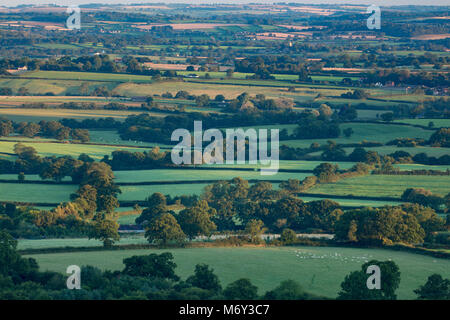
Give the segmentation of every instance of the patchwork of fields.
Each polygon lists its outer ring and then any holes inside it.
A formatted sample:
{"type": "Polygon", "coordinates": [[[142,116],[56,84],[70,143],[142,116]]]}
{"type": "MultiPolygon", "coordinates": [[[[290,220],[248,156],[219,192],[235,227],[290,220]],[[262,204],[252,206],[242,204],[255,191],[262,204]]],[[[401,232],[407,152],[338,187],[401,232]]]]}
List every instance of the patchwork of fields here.
{"type": "MultiPolygon", "coordinates": [[[[319,4],[267,3],[223,4],[162,3],[134,4],[87,4],[83,6],[82,31],[65,30],[66,7],[55,5],[0,6],[0,236],[0,299],[68,296],[80,293],[95,298],[201,297],[203,290],[183,289],[186,284],[169,281],[140,285],[154,276],[149,263],[137,262],[130,278],[94,274],[96,285],[80,280],[84,290],[68,292],[64,283],[49,275],[22,272],[31,268],[18,260],[11,269],[12,249],[4,229],[17,240],[20,255],[36,259],[41,271],[56,271],[67,277],[66,268],[70,265],[97,267],[102,270],[120,271],[124,269],[123,258],[172,252],[181,281],[193,274],[196,264],[208,264],[220,280],[223,288],[235,280],[247,278],[258,287],[259,297],[289,278],[299,283],[306,292],[334,299],[347,275],[371,260],[394,261],[401,271],[398,299],[418,299],[415,291],[434,273],[450,279],[450,233],[448,229],[450,188],[449,105],[450,62],[448,6],[427,5],[415,6],[382,6],[389,25],[380,32],[368,30],[366,8],[363,4],[319,4]],[[283,129],[280,152],[281,159],[276,175],[261,175],[262,164],[205,164],[174,167],[168,153],[158,161],[149,160],[151,151],[171,152],[170,132],[176,128],[191,128],[192,121],[203,120],[204,128],[249,125],[243,129],[283,129]],[[442,198],[407,198],[431,206],[443,200],[435,210],[442,224],[429,211],[403,215],[399,208],[385,208],[381,216],[378,210],[366,209],[371,216],[347,216],[348,209],[402,205],[401,196],[407,188],[423,188],[442,198]],[[217,181],[229,181],[237,176],[248,181],[251,187],[260,181],[270,183],[273,190],[280,190],[280,184],[292,180],[285,192],[266,192],[266,183],[247,194],[240,185],[218,186],[202,197],[206,187],[217,181]],[[402,138],[421,140],[418,147],[398,147],[389,142],[402,138]],[[378,153],[365,155],[348,156],[359,146],[378,153]],[[372,168],[365,173],[353,159],[365,160],[372,168]],[[386,156],[399,151],[426,157],[386,156]],[[392,165],[404,172],[379,175],[392,165]],[[57,217],[50,211],[60,204],[75,201],[57,212],[57,217]],[[294,237],[273,242],[264,240],[277,238],[282,234],[294,237]],[[196,197],[172,198],[195,195],[206,202],[190,204],[196,197]],[[166,202],[157,196],[148,198],[156,192],[169,196],[166,202]],[[343,214],[329,203],[325,199],[338,202],[343,214]],[[112,159],[113,151],[128,151],[112,159]],[[52,122],[72,118],[61,126],[52,122]],[[17,143],[36,149],[15,148],[17,143]],[[237,236],[221,243],[212,241],[237,236]],[[114,121],[92,121],[111,117],[114,121]],[[136,224],[138,216],[147,221],[136,224]],[[168,141],[163,144],[143,141],[168,141]]],[[[360,278],[354,298],[361,296],[366,279],[360,278]]],[[[228,296],[219,290],[216,296],[209,291],[207,299],[228,296]]],[[[264,156],[259,144],[259,159],[264,156]]],[[[198,146],[196,134],[191,139],[198,146]]]]}

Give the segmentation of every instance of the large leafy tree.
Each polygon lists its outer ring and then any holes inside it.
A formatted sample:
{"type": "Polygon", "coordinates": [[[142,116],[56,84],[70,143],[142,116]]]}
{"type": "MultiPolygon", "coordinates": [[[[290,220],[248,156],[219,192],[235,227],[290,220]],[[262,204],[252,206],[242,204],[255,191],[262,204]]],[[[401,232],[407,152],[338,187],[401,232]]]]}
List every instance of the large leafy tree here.
{"type": "Polygon", "coordinates": [[[39,267],[37,263],[34,259],[30,258],[22,258],[17,251],[17,242],[8,232],[4,231],[0,231],[0,275],[11,280],[15,283],[19,283],[31,278],[35,277],[38,272],[39,267]]]}
{"type": "Polygon", "coordinates": [[[218,276],[214,274],[214,270],[209,268],[209,266],[205,264],[197,264],[195,267],[194,275],[190,276],[186,281],[186,282],[195,287],[211,291],[217,294],[222,288],[218,276]]]}
{"type": "Polygon", "coordinates": [[[346,211],[335,223],[336,238],[339,240],[352,241],[356,241],[364,243],[379,244],[390,244],[399,242],[416,244],[424,242],[425,232],[415,215],[403,211],[401,207],[393,207],[387,206],[382,208],[368,208],[346,211]]]}
{"type": "Polygon", "coordinates": [[[120,236],[118,232],[119,224],[115,221],[107,219],[103,217],[98,217],[93,223],[91,232],[89,236],[92,238],[98,239],[102,241],[105,247],[109,247],[113,245],[115,241],[120,240],[120,236]]]}
{"type": "Polygon", "coordinates": [[[216,210],[214,208],[210,208],[206,200],[200,200],[195,205],[180,212],[178,216],[178,220],[182,229],[187,236],[192,239],[197,236],[202,235],[210,236],[213,231],[216,230],[216,225],[210,219],[216,214],[216,210]]]}
{"type": "Polygon", "coordinates": [[[175,274],[175,270],[177,266],[173,261],[173,255],[169,252],[165,252],[160,254],[150,254],[146,256],[133,256],[129,258],[124,259],[123,262],[125,265],[123,272],[124,273],[131,276],[135,276],[157,278],[179,280],[179,277],[175,274]]]}
{"type": "Polygon", "coordinates": [[[450,279],[444,279],[441,275],[437,274],[432,274],[434,275],[429,276],[426,283],[413,291],[418,295],[418,299],[425,300],[450,300],[450,279]]]}
{"type": "Polygon", "coordinates": [[[163,194],[159,193],[155,193],[147,198],[147,208],[143,210],[140,216],[136,219],[136,223],[144,225],[149,222],[153,219],[164,213],[169,213],[166,203],[166,198],[163,194]]]}
{"type": "Polygon", "coordinates": [[[382,261],[372,260],[364,264],[363,264],[360,271],[355,271],[346,276],[344,280],[341,284],[341,290],[338,295],[337,299],[346,300],[395,300],[397,296],[396,296],[395,292],[398,288],[400,283],[400,272],[398,266],[392,261],[382,261]],[[377,265],[380,269],[381,289],[369,289],[367,286],[367,280],[370,275],[366,273],[367,268],[372,265],[377,265]]]}
{"type": "Polygon", "coordinates": [[[257,292],[258,288],[249,281],[251,280],[243,278],[245,279],[240,279],[233,282],[228,285],[223,292],[226,299],[233,300],[253,300],[257,298],[257,292]]]}
{"type": "Polygon", "coordinates": [[[319,298],[311,295],[304,291],[304,290],[296,281],[290,280],[285,280],[278,286],[274,289],[265,293],[264,299],[269,300],[305,300],[313,298],[315,299],[319,298]]]}
{"type": "Polygon", "coordinates": [[[171,241],[180,242],[184,240],[186,236],[182,230],[176,219],[172,214],[168,213],[164,213],[151,220],[151,222],[147,225],[145,235],[147,239],[150,243],[155,242],[166,244],[171,241]]]}
{"type": "Polygon", "coordinates": [[[244,232],[247,236],[250,242],[255,243],[259,243],[262,241],[261,236],[266,232],[267,228],[264,227],[264,223],[260,220],[252,219],[246,224],[244,232]]]}

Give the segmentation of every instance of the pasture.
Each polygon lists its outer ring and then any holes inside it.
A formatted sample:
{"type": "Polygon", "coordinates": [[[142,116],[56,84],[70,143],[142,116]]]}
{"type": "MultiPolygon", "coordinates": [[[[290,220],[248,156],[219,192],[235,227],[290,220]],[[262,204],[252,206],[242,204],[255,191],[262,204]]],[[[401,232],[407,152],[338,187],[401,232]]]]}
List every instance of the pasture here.
{"type": "MultiPolygon", "coordinates": [[[[43,143],[27,141],[25,145],[35,148],[39,155],[44,156],[62,156],[64,155],[76,158],[83,153],[87,154],[91,157],[98,160],[102,159],[104,155],[109,155],[116,150],[123,150],[131,152],[142,152],[150,149],[131,147],[133,146],[116,146],[80,144],[63,143],[49,142],[43,143]]],[[[14,153],[14,146],[17,142],[0,142],[0,152],[14,153]]]]}
{"type": "Polygon", "coordinates": [[[377,123],[345,123],[340,125],[341,131],[342,131],[348,128],[352,128],[354,132],[349,138],[345,137],[341,132],[340,138],[326,139],[312,139],[290,140],[281,141],[280,143],[292,147],[307,148],[314,142],[318,143],[321,145],[326,145],[328,140],[332,140],[339,144],[358,143],[364,141],[385,143],[398,138],[419,138],[428,139],[434,131],[409,126],[377,123]]]}
{"type": "MultiPolygon", "coordinates": [[[[316,167],[322,163],[322,161],[317,161],[295,160],[279,160],[279,166],[281,170],[312,170],[316,167]]],[[[229,169],[237,168],[241,168],[256,169],[261,167],[261,164],[248,164],[250,163],[242,164],[228,164],[224,163],[224,164],[200,165],[201,167],[226,168],[231,168],[229,169]]],[[[352,167],[356,163],[352,162],[331,162],[338,165],[340,169],[347,169],[352,167]]]]}
{"type": "Polygon", "coordinates": [[[259,289],[259,294],[278,286],[281,281],[291,279],[300,283],[305,290],[320,295],[335,297],[340,289],[340,284],[348,273],[359,269],[364,262],[373,259],[386,261],[390,259],[399,265],[401,273],[401,283],[397,292],[400,299],[411,299],[415,297],[413,290],[425,283],[427,277],[433,273],[438,273],[447,278],[450,276],[450,261],[421,255],[384,249],[366,249],[323,247],[301,247],[231,248],[201,248],[126,250],[93,252],[82,252],[29,255],[36,259],[42,270],[49,270],[64,273],[68,265],[92,265],[105,270],[122,270],[124,266],[121,260],[134,255],[144,255],[152,253],[172,252],[177,267],[176,272],[183,280],[193,273],[195,265],[199,263],[206,263],[212,267],[224,286],[231,282],[241,278],[249,278],[259,289]]]}
{"type": "MultiPolygon", "coordinates": [[[[56,248],[71,247],[97,247],[103,245],[102,241],[94,239],[82,238],[63,238],[59,239],[18,239],[18,250],[31,249],[56,248]]],[[[143,236],[138,236],[134,235],[132,236],[122,236],[120,240],[114,243],[117,245],[136,244],[149,243],[143,236]]]]}
{"type": "Polygon", "coordinates": [[[177,196],[186,195],[191,195],[195,194],[200,195],[207,184],[164,184],[162,185],[154,185],[132,186],[121,186],[122,193],[118,197],[119,201],[142,201],[154,193],[159,192],[165,195],[177,196]]]}
{"type": "Polygon", "coordinates": [[[70,200],[70,194],[75,192],[79,188],[75,185],[54,185],[32,184],[10,183],[0,183],[0,201],[12,201],[21,202],[40,203],[44,202],[53,203],[58,203],[70,200]]]}
{"type": "Polygon", "coordinates": [[[415,125],[428,126],[431,121],[433,123],[435,128],[444,127],[450,127],[450,119],[402,119],[400,120],[395,120],[395,122],[404,123],[415,125]]]}
{"type": "MultiPolygon", "coordinates": [[[[116,182],[141,182],[164,181],[184,181],[207,180],[229,180],[235,177],[240,177],[246,180],[280,180],[297,179],[302,180],[311,173],[301,173],[279,172],[273,175],[261,175],[259,171],[247,171],[225,170],[212,170],[178,169],[156,169],[154,170],[137,170],[115,171],[116,182]]],[[[173,187],[177,188],[178,184],[173,187]]]]}
{"type": "Polygon", "coordinates": [[[367,196],[372,197],[400,197],[406,188],[423,188],[431,191],[431,192],[445,196],[450,191],[450,179],[446,176],[416,176],[374,175],[355,177],[344,179],[334,183],[329,183],[316,186],[306,192],[315,193],[341,195],[367,196]]]}

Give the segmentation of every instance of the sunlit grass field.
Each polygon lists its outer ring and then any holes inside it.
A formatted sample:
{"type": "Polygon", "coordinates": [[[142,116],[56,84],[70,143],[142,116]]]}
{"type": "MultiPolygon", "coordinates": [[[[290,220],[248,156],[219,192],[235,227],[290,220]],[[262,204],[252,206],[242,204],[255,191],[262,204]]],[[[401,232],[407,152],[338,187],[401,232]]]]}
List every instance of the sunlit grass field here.
{"type": "Polygon", "coordinates": [[[356,177],[343,179],[335,183],[330,183],[319,185],[308,190],[307,192],[340,195],[350,195],[376,197],[400,197],[406,188],[424,188],[438,194],[445,196],[450,190],[450,180],[448,176],[406,176],[384,175],[369,175],[367,176],[356,177]]]}
{"type": "Polygon", "coordinates": [[[52,185],[32,184],[10,183],[0,183],[0,201],[10,201],[38,203],[57,203],[71,200],[70,199],[70,194],[75,192],[78,188],[77,185],[52,185]]]}
{"type": "Polygon", "coordinates": [[[41,270],[50,270],[65,273],[67,266],[72,265],[92,265],[105,270],[123,270],[122,260],[133,255],[142,255],[169,251],[173,253],[177,266],[176,273],[185,279],[193,273],[195,265],[199,263],[205,263],[211,266],[224,285],[241,278],[249,278],[259,289],[259,294],[274,288],[283,280],[290,279],[297,281],[309,292],[330,297],[336,297],[345,276],[352,271],[359,270],[361,265],[369,259],[386,260],[390,259],[399,265],[401,276],[400,288],[397,292],[400,299],[411,299],[415,298],[413,290],[424,284],[428,276],[436,272],[447,278],[450,276],[450,261],[427,256],[382,249],[366,249],[319,247],[241,248],[188,248],[164,250],[151,249],[141,250],[86,252],[47,254],[40,254],[30,255],[39,263],[41,270]]]}
{"type": "MultiPolygon", "coordinates": [[[[157,169],[153,170],[137,170],[115,171],[116,181],[119,182],[129,182],[174,181],[207,180],[230,180],[235,177],[239,177],[248,180],[280,180],[297,179],[301,180],[310,175],[310,173],[302,173],[278,172],[273,175],[263,175],[258,171],[247,171],[225,170],[208,170],[174,169],[157,169]]],[[[174,184],[174,188],[178,187],[174,184]]]]}
{"type": "MultiPolygon", "coordinates": [[[[111,155],[112,152],[116,150],[123,150],[131,152],[141,152],[152,149],[149,147],[148,149],[142,148],[134,148],[131,146],[110,146],[81,144],[59,143],[42,143],[24,142],[24,145],[35,148],[40,156],[61,156],[66,155],[78,158],[79,155],[83,153],[87,154],[91,157],[98,160],[102,159],[104,155],[111,155]]],[[[0,144],[0,152],[14,153],[14,146],[17,142],[8,142],[2,141],[0,144]]]]}
{"type": "MultiPolygon", "coordinates": [[[[284,144],[293,147],[298,147],[305,148],[309,147],[315,141],[321,145],[326,145],[328,140],[332,140],[340,144],[358,143],[364,141],[385,143],[393,140],[397,138],[419,138],[428,139],[434,131],[426,130],[419,128],[408,126],[384,124],[362,123],[345,123],[340,125],[341,131],[342,131],[348,128],[353,128],[354,133],[348,138],[341,134],[341,137],[328,139],[313,139],[291,140],[281,141],[280,144],[284,144]]],[[[296,127],[294,126],[290,129],[292,130],[296,127]]]]}

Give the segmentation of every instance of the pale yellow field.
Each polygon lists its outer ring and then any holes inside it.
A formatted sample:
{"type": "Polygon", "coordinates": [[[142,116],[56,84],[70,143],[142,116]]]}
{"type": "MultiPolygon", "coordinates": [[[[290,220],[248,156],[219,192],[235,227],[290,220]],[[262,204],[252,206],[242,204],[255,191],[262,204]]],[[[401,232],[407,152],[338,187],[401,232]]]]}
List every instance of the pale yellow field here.
{"type": "MultiPolygon", "coordinates": [[[[75,118],[92,118],[111,117],[117,119],[125,119],[128,115],[140,113],[136,111],[127,111],[105,110],[83,110],[61,109],[32,109],[10,108],[0,108],[0,115],[8,116],[29,116],[31,117],[38,116],[43,118],[48,117],[75,118]]],[[[150,113],[154,116],[164,116],[164,114],[158,113],[150,113]]]]}
{"type": "Polygon", "coordinates": [[[121,84],[114,89],[114,93],[127,96],[141,96],[157,94],[162,94],[168,92],[175,94],[179,91],[183,90],[196,95],[207,94],[212,97],[216,96],[218,94],[222,94],[228,99],[232,99],[245,92],[246,92],[253,96],[257,94],[263,94],[267,97],[279,97],[283,96],[287,97],[304,96],[312,100],[318,93],[322,93],[324,95],[340,95],[345,91],[337,89],[335,90],[326,89],[322,90],[320,89],[296,88],[296,92],[288,92],[286,87],[262,87],[239,85],[219,85],[212,83],[199,83],[175,81],[169,82],[160,82],[149,84],[141,84],[125,83],[121,84]]]}

